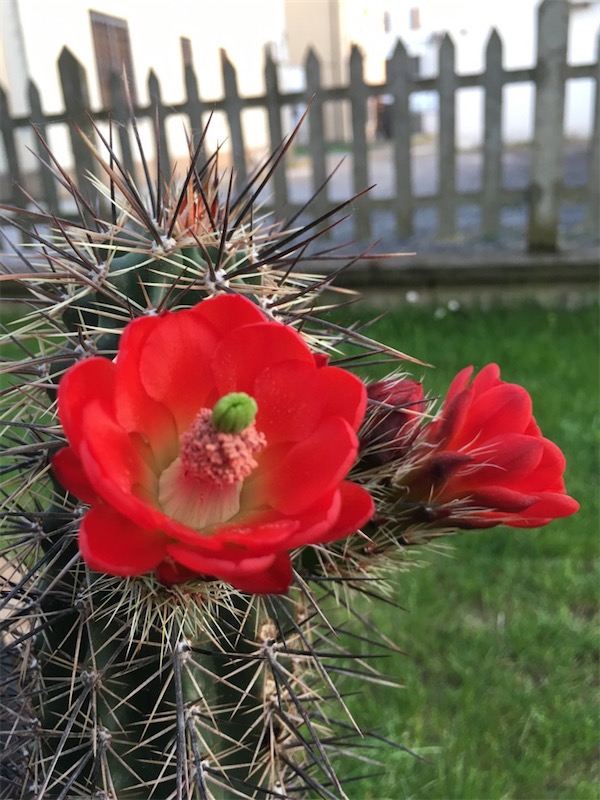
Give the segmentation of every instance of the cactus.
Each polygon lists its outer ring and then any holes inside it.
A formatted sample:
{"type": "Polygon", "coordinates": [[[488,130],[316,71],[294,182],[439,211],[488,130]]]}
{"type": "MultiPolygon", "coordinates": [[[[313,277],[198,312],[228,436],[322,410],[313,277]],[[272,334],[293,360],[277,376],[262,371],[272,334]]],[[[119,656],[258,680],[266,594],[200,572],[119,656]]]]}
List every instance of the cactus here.
{"type": "MultiPolygon", "coordinates": [[[[352,718],[344,697],[353,687],[347,681],[394,683],[378,672],[375,659],[393,645],[367,622],[362,597],[391,603],[385,576],[407,561],[407,547],[462,528],[469,500],[459,497],[460,520],[451,497],[435,504],[435,492],[427,488],[430,460],[447,441],[428,423],[431,407],[418,385],[396,372],[404,356],[352,329],[341,328],[317,312],[332,303],[333,277],[301,272],[308,248],[353,198],[310,224],[273,223],[256,211],[257,198],[290,146],[292,138],[283,143],[236,196],[214,157],[200,165],[202,140],[193,154],[181,189],[159,175],[142,190],[120,166],[116,153],[98,130],[104,149],[92,151],[104,170],[109,185],[94,185],[111,217],[103,218],[57,167],[55,174],[83,212],[80,223],[36,214],[53,231],[51,235],[32,234],[38,245],[27,270],[18,276],[30,312],[5,330],[4,341],[13,348],[2,396],[4,529],[1,540],[3,675],[1,798],[183,799],[192,798],[347,797],[339,757],[362,745],[369,734],[352,718]],[[323,441],[323,460],[337,439],[348,447],[337,475],[327,525],[300,539],[316,522],[308,514],[299,532],[291,501],[285,516],[268,520],[252,542],[256,558],[240,562],[246,528],[212,561],[206,551],[219,537],[164,541],[149,527],[148,548],[167,548],[155,570],[128,567],[127,536],[123,540],[123,565],[101,568],[103,541],[116,539],[110,523],[120,514],[73,465],[80,456],[72,436],[78,410],[66,407],[75,379],[90,364],[108,380],[129,361],[122,343],[175,314],[201,315],[236,295],[245,298],[236,311],[260,322],[261,330],[286,329],[286,345],[298,352],[304,377],[328,384],[327,402],[352,421],[330,425],[331,438],[323,441]],[[346,371],[385,359],[393,365],[390,386],[372,385],[365,417],[365,387],[346,371]],[[274,531],[289,544],[268,550],[274,531]],[[104,526],[94,540],[90,530],[100,514],[104,526]],[[263,558],[264,574],[246,574],[263,558]]],[[[210,436],[241,437],[253,427],[257,403],[234,387],[213,409],[210,436]]],[[[108,391],[100,381],[80,387],[86,397],[108,391]]],[[[171,500],[160,485],[161,513],[171,500]]],[[[279,401],[279,411],[294,403],[289,394],[279,401]]],[[[326,250],[310,254],[312,262],[331,254],[326,250]]],[[[148,451],[148,443],[136,440],[136,453],[148,451]]],[[[254,440],[257,453],[264,444],[260,430],[254,440]]],[[[190,378],[203,364],[189,363],[190,378]]],[[[133,560],[149,558],[139,547],[133,560]]]]}
{"type": "MultiPolygon", "coordinates": [[[[52,217],[42,220],[54,229],[51,237],[38,236],[34,270],[18,277],[33,309],[6,337],[17,349],[5,391],[5,531],[2,538],[5,705],[2,785],[3,797],[68,798],[74,797],[131,798],[345,796],[334,765],[335,755],[360,738],[334,677],[351,669],[364,680],[379,680],[378,672],[351,652],[351,640],[369,638],[353,598],[362,589],[340,547],[304,548],[295,560],[296,581],[286,595],[246,594],[219,580],[197,580],[166,586],[151,575],[120,577],[92,571],[81,559],[76,538],[85,506],[56,480],[50,459],[64,440],[56,411],[57,387],[73,363],[98,356],[113,360],[124,328],[132,319],[193,306],[209,297],[238,293],[254,301],[268,317],[299,329],[315,351],[330,355],[350,335],[313,320],[312,309],[331,280],[298,272],[316,227],[254,221],[257,190],[267,181],[291,142],[284,143],[236,198],[219,171],[216,158],[199,167],[200,142],[180,190],[165,181],[147,185],[148,204],[106,141],[105,153],[92,149],[108,178],[109,188],[95,187],[111,200],[111,222],[95,217],[96,229],[90,230],[91,205],[76,186],[68,184],[73,197],[86,215],[79,224],[52,217]],[[328,605],[334,613],[342,606],[356,623],[354,631],[346,625],[344,646],[327,618],[328,605]]],[[[326,226],[337,208],[318,223],[326,226]]]]}

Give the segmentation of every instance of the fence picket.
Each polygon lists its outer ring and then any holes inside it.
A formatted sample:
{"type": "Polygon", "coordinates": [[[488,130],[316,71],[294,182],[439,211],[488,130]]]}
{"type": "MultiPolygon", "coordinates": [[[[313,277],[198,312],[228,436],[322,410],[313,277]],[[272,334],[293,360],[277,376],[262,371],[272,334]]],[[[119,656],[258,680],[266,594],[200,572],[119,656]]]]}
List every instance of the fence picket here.
{"type": "Polygon", "coordinates": [[[457,88],[457,77],[455,71],[455,61],[454,44],[449,34],[444,34],[439,53],[439,73],[438,80],[439,102],[439,140],[438,144],[439,204],[439,233],[441,238],[450,238],[454,236],[456,227],[456,129],[455,96],[457,88]]]}
{"type": "Polygon", "coordinates": [[[493,29],[489,38],[486,49],[486,65],[483,81],[485,95],[483,161],[482,231],[484,237],[491,238],[498,235],[500,224],[500,193],[502,186],[502,94],[503,84],[502,43],[497,30],[493,29]]]}
{"type": "Polygon", "coordinates": [[[13,121],[9,112],[8,99],[6,93],[3,88],[0,88],[0,129],[11,176],[11,185],[10,190],[11,200],[15,205],[19,205],[19,201],[22,201],[22,196],[18,188],[22,183],[21,173],[16,145],[15,128],[13,121]]]}
{"type": "Polygon", "coordinates": [[[225,50],[221,48],[221,62],[225,97],[226,101],[225,105],[231,136],[231,146],[237,186],[241,187],[246,181],[247,177],[243,131],[241,120],[241,111],[243,106],[238,92],[237,75],[235,68],[227,56],[225,50]]]}
{"type": "Polygon", "coordinates": [[[386,63],[386,81],[393,99],[391,129],[394,152],[395,180],[395,190],[393,200],[397,232],[402,239],[413,234],[413,200],[411,142],[411,122],[409,100],[409,82],[408,55],[404,45],[399,39],[391,58],[386,63]]]}
{"type": "Polygon", "coordinates": [[[39,135],[35,137],[35,143],[36,153],[40,162],[37,172],[39,176],[42,194],[49,213],[58,214],[59,206],[55,181],[50,170],[43,165],[49,162],[48,154],[42,143],[48,141],[48,132],[39,92],[33,81],[28,80],[28,98],[31,111],[30,118],[39,135]]]}
{"type": "Polygon", "coordinates": [[[109,91],[110,91],[112,115],[111,120],[116,128],[121,150],[120,157],[121,164],[130,175],[134,176],[136,172],[127,121],[129,117],[129,111],[125,86],[125,82],[127,78],[126,74],[120,75],[113,73],[110,77],[109,91]]]}
{"type": "Polygon", "coordinates": [[[168,181],[171,174],[171,162],[165,123],[166,117],[166,110],[162,102],[161,90],[159,80],[154,70],[150,70],[148,78],[148,89],[152,113],[152,122],[156,130],[157,151],[156,155],[157,161],[157,170],[160,170],[168,181]]]}
{"type": "Polygon", "coordinates": [[[328,198],[326,160],[326,152],[323,111],[321,93],[321,76],[320,63],[314,51],[311,47],[307,54],[305,65],[307,103],[312,103],[308,117],[309,131],[309,149],[312,165],[312,187],[313,193],[324,187],[316,197],[312,205],[317,217],[327,212],[328,204],[328,198]]]}
{"type": "MultiPolygon", "coordinates": [[[[586,227],[589,234],[598,235],[598,222],[600,218],[600,63],[596,63],[595,67],[596,79],[593,114],[593,125],[589,157],[590,170],[589,171],[588,195],[586,227]]],[[[596,56],[600,58],[600,34],[596,44],[596,56]]]]}
{"type": "Polygon", "coordinates": [[[530,213],[527,234],[527,244],[529,252],[555,252],[558,246],[559,194],[563,167],[562,162],[567,40],[569,7],[567,0],[544,0],[538,10],[538,44],[536,74],[535,114],[531,182],[530,213]]]}
{"type": "MultiPolygon", "coordinates": [[[[267,110],[271,151],[275,150],[283,142],[283,133],[281,119],[281,98],[276,65],[268,48],[265,51],[265,71],[266,105],[267,110]]],[[[273,176],[273,185],[275,197],[275,203],[278,208],[282,208],[288,204],[288,196],[286,175],[284,169],[277,169],[273,176]]]]}
{"type": "Polygon", "coordinates": [[[58,61],[59,75],[66,117],[75,125],[69,125],[69,134],[74,160],[74,168],[78,186],[84,196],[90,195],[88,174],[99,176],[99,168],[87,145],[78,134],[77,128],[83,132],[92,143],[96,143],[96,135],[89,114],[90,104],[86,73],[85,69],[70,51],[66,47],[61,50],[58,61]]]}
{"type": "MultiPolygon", "coordinates": [[[[191,64],[185,64],[184,69],[184,81],[186,89],[186,113],[189,121],[191,142],[194,149],[197,145],[204,129],[203,116],[206,108],[199,95],[198,82],[196,74],[191,64]]],[[[205,149],[203,145],[202,153],[205,157],[205,149]]]]}
{"type": "MultiPolygon", "coordinates": [[[[367,101],[368,97],[364,80],[363,57],[358,47],[354,44],[351,49],[350,62],[350,81],[349,90],[352,112],[353,150],[353,177],[355,194],[363,191],[369,186],[367,143],[366,135],[367,121],[367,101]]],[[[370,211],[366,203],[358,203],[354,209],[355,221],[355,232],[359,239],[368,239],[371,235],[371,218],[370,211]]]]}

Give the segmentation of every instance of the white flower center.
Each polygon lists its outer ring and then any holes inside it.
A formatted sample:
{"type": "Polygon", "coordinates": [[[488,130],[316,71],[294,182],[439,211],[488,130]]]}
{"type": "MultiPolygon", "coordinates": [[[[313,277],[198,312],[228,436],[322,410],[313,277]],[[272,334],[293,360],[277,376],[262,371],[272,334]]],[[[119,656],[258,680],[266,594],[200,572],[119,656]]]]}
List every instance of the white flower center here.
{"type": "Polygon", "coordinates": [[[237,434],[217,431],[211,421],[211,410],[205,408],[200,411],[189,430],[182,435],[180,442],[180,454],[162,474],[159,480],[159,503],[165,514],[188,526],[198,530],[227,521],[240,511],[240,495],[244,479],[250,475],[257,465],[255,457],[267,444],[263,434],[258,432],[253,424],[237,434]]]}

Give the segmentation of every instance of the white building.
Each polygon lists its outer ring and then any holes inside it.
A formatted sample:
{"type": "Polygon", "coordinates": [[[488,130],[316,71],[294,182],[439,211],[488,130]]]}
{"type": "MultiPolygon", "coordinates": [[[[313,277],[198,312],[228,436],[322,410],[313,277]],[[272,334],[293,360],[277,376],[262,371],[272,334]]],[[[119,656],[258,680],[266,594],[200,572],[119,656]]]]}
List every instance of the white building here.
{"type": "MultiPolygon", "coordinates": [[[[536,12],[539,0],[213,0],[179,0],[174,6],[157,0],[0,0],[0,83],[8,90],[12,114],[28,115],[27,88],[30,77],[38,87],[46,114],[64,109],[56,63],[62,48],[66,46],[86,68],[92,107],[101,108],[107,73],[128,64],[138,102],[147,104],[147,77],[151,68],[157,73],[166,105],[184,101],[183,61],[193,64],[203,100],[217,100],[223,95],[219,48],[224,48],[237,70],[240,94],[257,95],[264,93],[264,50],[267,45],[281,64],[282,89],[303,89],[301,70],[308,47],[313,46],[322,60],[324,85],[345,85],[348,79],[347,61],[351,44],[358,43],[365,56],[365,79],[373,83],[384,82],[384,63],[398,36],[406,43],[420,77],[436,75],[438,43],[446,30],[454,39],[458,73],[482,72],[486,43],[492,29],[497,28],[504,45],[504,68],[509,69],[534,66],[536,55],[536,12]]],[[[600,24],[600,0],[571,0],[568,60],[573,64],[593,61],[600,24]]],[[[530,140],[533,127],[533,85],[505,86],[503,124],[505,141],[530,140]]],[[[593,86],[592,80],[568,81],[566,97],[566,136],[588,137],[592,126],[593,86]]],[[[481,143],[483,115],[483,90],[468,88],[457,93],[458,146],[469,147],[481,143]]],[[[266,118],[261,110],[245,110],[242,116],[248,146],[259,151],[267,145],[266,118]]],[[[437,132],[436,94],[415,96],[413,108],[421,111],[426,132],[437,132]]],[[[168,121],[174,158],[186,153],[185,121],[172,116],[168,121]]],[[[63,163],[67,162],[66,126],[51,131],[50,144],[63,163]]],[[[227,139],[228,131],[223,115],[217,114],[211,126],[210,148],[227,139]]],[[[347,138],[350,128],[346,114],[340,116],[340,133],[329,129],[328,138],[347,138]]],[[[23,168],[30,155],[25,148],[31,141],[21,141],[23,168]]],[[[0,148],[0,170],[4,156],[0,148]]]]}
{"type": "MultiPolygon", "coordinates": [[[[389,39],[388,50],[392,47],[397,37],[402,39],[410,53],[418,59],[419,77],[432,77],[438,73],[437,58],[439,43],[445,32],[449,33],[455,45],[455,68],[458,73],[481,73],[485,66],[485,49],[491,31],[495,28],[499,33],[503,46],[503,65],[506,70],[533,67],[536,60],[537,12],[540,0],[412,0],[394,3],[382,1],[388,15],[389,39]]],[[[569,64],[593,63],[597,56],[596,50],[600,25],[600,0],[572,0],[569,4],[569,36],[567,58],[569,64]]],[[[534,85],[509,85],[504,88],[503,135],[506,142],[519,142],[532,140],[534,85]]],[[[567,81],[565,105],[565,135],[572,138],[586,138],[591,134],[594,84],[592,80],[567,81]]],[[[471,147],[480,143],[483,131],[483,93],[481,89],[464,89],[459,91],[457,99],[458,147],[471,147]]],[[[425,129],[431,133],[437,132],[437,109],[436,96],[430,96],[423,119],[425,129]]]]}
{"type": "MultiPolygon", "coordinates": [[[[251,95],[264,93],[264,50],[268,45],[276,57],[281,55],[284,38],[284,19],[283,0],[261,0],[257,3],[246,0],[219,0],[215,2],[180,0],[172,4],[162,0],[0,0],[0,82],[8,92],[12,115],[25,116],[30,112],[27,97],[28,79],[32,79],[41,94],[44,113],[57,113],[64,109],[56,61],[65,45],[85,67],[92,107],[101,109],[108,72],[121,70],[123,62],[131,75],[135,96],[140,104],[148,103],[147,78],[151,68],[158,75],[164,104],[177,104],[185,99],[183,61],[194,65],[202,99],[217,100],[223,95],[220,49],[224,49],[236,67],[240,94],[251,95]]],[[[263,148],[267,142],[264,114],[249,110],[242,115],[250,147],[263,148]]],[[[184,120],[169,118],[169,131],[175,156],[187,153],[184,120]]],[[[223,115],[215,114],[209,146],[213,147],[228,137],[223,115]]],[[[60,132],[52,128],[51,145],[63,163],[66,156],[66,129],[60,132]]],[[[28,155],[24,150],[21,157],[27,159],[28,155]]]]}

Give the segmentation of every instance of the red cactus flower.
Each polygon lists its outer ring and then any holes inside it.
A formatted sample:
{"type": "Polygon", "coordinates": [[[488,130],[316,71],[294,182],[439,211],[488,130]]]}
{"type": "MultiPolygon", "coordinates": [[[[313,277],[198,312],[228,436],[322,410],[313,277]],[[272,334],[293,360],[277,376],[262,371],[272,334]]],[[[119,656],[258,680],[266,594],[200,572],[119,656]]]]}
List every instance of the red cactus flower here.
{"type": "Polygon", "coordinates": [[[402,457],[416,434],[421,421],[421,417],[426,402],[421,383],[406,377],[388,378],[368,385],[367,390],[369,410],[361,437],[361,464],[368,468],[381,466],[402,457]]]}
{"type": "Polygon", "coordinates": [[[80,551],[91,569],[129,577],[154,571],[165,584],[200,576],[220,577],[242,591],[257,593],[284,593],[292,580],[289,551],[295,547],[339,539],[358,529],[373,513],[372,497],[361,487],[344,479],[355,460],[358,445],[356,433],[366,408],[366,391],[360,379],[312,354],[295,330],[267,318],[252,301],[229,294],[203,301],[191,309],[133,320],[124,331],[115,362],[97,356],[77,363],[61,379],[58,394],[59,414],[69,445],[54,456],[53,467],[59,483],[91,506],[82,519],[79,536],[80,551]]]}
{"type": "Polygon", "coordinates": [[[439,418],[424,427],[420,436],[422,461],[415,470],[404,477],[411,498],[419,497],[429,505],[435,518],[446,517],[454,527],[479,528],[502,524],[514,527],[536,527],[576,512],[580,505],[566,494],[563,478],[565,459],[559,448],[543,436],[532,414],[532,399],[523,387],[502,381],[497,364],[489,364],[468,384],[474,368],[465,368],[454,378],[439,418]]]}

